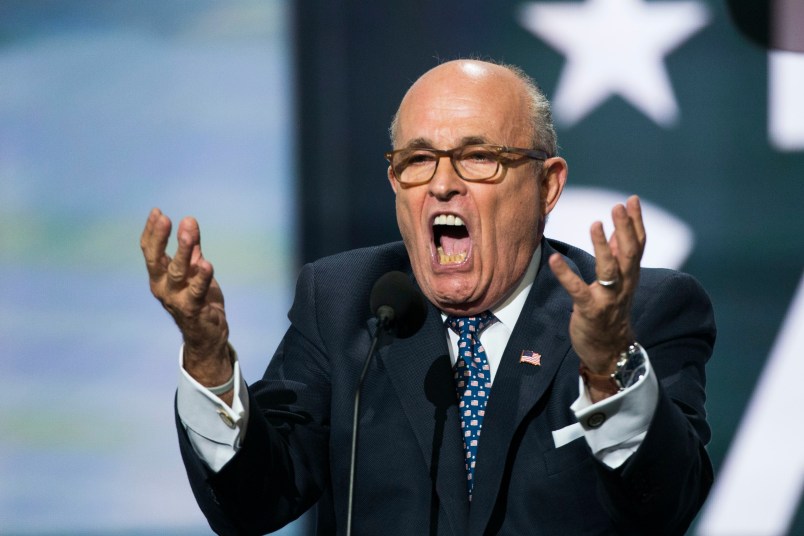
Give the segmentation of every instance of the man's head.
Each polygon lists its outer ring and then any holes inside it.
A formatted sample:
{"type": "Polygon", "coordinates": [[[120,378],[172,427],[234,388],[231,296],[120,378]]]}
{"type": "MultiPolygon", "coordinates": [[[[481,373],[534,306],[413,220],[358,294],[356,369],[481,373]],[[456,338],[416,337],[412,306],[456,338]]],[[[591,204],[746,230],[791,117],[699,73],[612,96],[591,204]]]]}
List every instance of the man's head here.
{"type": "Polygon", "coordinates": [[[419,78],[405,95],[392,125],[394,149],[414,147],[446,150],[470,144],[488,144],[546,151],[549,157],[544,162],[514,157],[508,169],[502,167],[494,178],[485,182],[471,182],[461,179],[447,158],[440,158],[434,175],[429,182],[413,186],[400,184],[389,165],[388,176],[396,195],[397,220],[418,282],[427,298],[445,312],[452,314],[470,314],[489,309],[504,299],[521,279],[540,240],[546,216],[555,206],[566,179],[567,166],[564,160],[555,156],[556,144],[547,103],[542,94],[522,73],[508,67],[472,60],[459,60],[439,65],[419,78]]]}

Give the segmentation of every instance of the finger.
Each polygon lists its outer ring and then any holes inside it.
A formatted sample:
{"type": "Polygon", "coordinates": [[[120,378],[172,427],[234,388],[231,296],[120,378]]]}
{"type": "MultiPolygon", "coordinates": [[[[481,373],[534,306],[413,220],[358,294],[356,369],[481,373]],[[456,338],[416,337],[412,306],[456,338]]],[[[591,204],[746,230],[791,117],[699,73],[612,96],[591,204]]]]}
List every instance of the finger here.
{"type": "Polygon", "coordinates": [[[159,279],[164,273],[170,260],[165,251],[170,234],[172,226],[170,219],[161,212],[157,207],[151,210],[141,237],[141,247],[149,274],[152,279],[159,279]]]}
{"type": "Polygon", "coordinates": [[[615,259],[619,257],[619,249],[617,241],[617,237],[615,233],[612,233],[608,243],[610,252],[615,259]]]}
{"type": "MultiPolygon", "coordinates": [[[[198,260],[194,263],[197,271],[189,281],[189,292],[197,304],[205,301],[208,292],[213,278],[214,270],[212,264],[199,256],[198,260]]],[[[200,247],[196,247],[198,251],[200,256],[200,247]]]]}
{"type": "Polygon", "coordinates": [[[591,294],[589,288],[583,280],[569,268],[566,262],[560,254],[556,253],[549,257],[549,264],[551,269],[561,285],[568,292],[574,303],[583,306],[591,300],[591,294]]]}
{"type": "Polygon", "coordinates": [[[615,228],[616,258],[622,273],[626,274],[632,271],[636,265],[638,268],[641,257],[641,245],[637,237],[634,223],[629,216],[626,209],[622,204],[617,204],[612,211],[612,217],[615,228]]]}
{"type": "Polygon", "coordinates": [[[200,243],[196,243],[193,247],[190,256],[190,265],[193,267],[197,267],[198,263],[203,259],[203,255],[201,250],[200,243]]]}
{"type": "Polygon", "coordinates": [[[637,238],[643,249],[646,241],[646,232],[642,215],[641,204],[638,196],[634,195],[626,201],[626,208],[629,218],[632,220],[637,238]]]}
{"type": "Polygon", "coordinates": [[[615,257],[605,236],[603,225],[601,222],[594,222],[590,230],[590,233],[593,245],[596,262],[596,275],[598,280],[609,281],[616,281],[619,277],[619,268],[615,257]]]}
{"type": "Polygon", "coordinates": [[[200,232],[196,220],[191,217],[185,217],[180,223],[177,233],[178,245],[176,253],[169,265],[168,270],[168,283],[170,287],[174,289],[184,287],[187,283],[187,279],[191,269],[191,261],[194,250],[198,247],[200,252],[200,232]]]}

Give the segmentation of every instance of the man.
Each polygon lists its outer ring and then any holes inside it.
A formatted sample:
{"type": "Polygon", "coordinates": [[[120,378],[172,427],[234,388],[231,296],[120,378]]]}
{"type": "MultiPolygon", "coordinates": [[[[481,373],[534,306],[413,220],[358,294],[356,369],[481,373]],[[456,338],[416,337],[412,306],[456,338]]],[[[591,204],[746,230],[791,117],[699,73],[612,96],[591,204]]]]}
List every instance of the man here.
{"type": "Polygon", "coordinates": [[[429,302],[424,326],[411,338],[397,340],[380,350],[364,381],[355,489],[354,534],[682,534],[706,497],[713,474],[704,446],[710,437],[704,409],[704,365],[713,348],[715,330],[709,298],[691,277],[667,270],[639,269],[646,236],[637,197],[613,208],[614,234],[607,240],[600,222],[590,229],[596,257],[542,237],[546,219],[557,203],[567,177],[567,163],[559,157],[547,102],[532,82],[516,68],[463,59],[438,65],[415,82],[403,99],[391,129],[394,151],[389,153],[388,179],[396,195],[397,220],[404,242],[347,252],[304,266],[299,279],[289,327],[262,380],[246,388],[228,341],[222,294],[201,251],[198,224],[188,217],[179,224],[176,257],[165,255],[171,221],[154,208],[143,232],[142,245],[154,293],[175,319],[184,336],[183,373],[177,397],[180,444],[193,490],[213,529],[224,534],[257,534],[277,529],[317,503],[317,533],[343,533],[346,525],[353,396],[376,323],[367,308],[371,286],[382,274],[395,269],[410,274],[429,302]]]}

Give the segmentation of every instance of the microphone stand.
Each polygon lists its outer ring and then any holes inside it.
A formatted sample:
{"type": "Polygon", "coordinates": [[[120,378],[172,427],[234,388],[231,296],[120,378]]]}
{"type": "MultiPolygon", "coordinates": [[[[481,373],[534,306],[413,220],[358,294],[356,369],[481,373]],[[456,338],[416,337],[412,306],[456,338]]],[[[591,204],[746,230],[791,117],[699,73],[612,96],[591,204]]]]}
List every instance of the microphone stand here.
{"type": "Polygon", "coordinates": [[[390,334],[394,318],[394,310],[390,307],[386,306],[382,306],[377,310],[378,321],[377,330],[374,336],[368,353],[359,377],[354,399],[353,420],[351,443],[350,471],[349,475],[348,496],[348,503],[346,536],[351,536],[353,509],[354,484],[356,464],[357,436],[358,438],[360,396],[362,385],[370,363],[380,340],[385,333],[390,334]]]}

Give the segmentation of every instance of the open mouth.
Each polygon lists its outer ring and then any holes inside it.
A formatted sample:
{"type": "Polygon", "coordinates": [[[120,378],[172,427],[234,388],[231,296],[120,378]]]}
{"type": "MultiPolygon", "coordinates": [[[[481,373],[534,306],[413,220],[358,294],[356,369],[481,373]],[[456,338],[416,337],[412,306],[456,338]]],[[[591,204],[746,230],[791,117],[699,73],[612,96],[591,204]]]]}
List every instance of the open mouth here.
{"type": "Polygon", "coordinates": [[[463,263],[468,257],[471,245],[471,240],[467,229],[464,223],[460,217],[450,214],[441,214],[434,219],[433,224],[433,236],[439,264],[444,265],[451,265],[463,263]]]}

